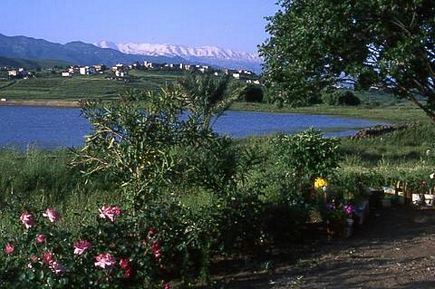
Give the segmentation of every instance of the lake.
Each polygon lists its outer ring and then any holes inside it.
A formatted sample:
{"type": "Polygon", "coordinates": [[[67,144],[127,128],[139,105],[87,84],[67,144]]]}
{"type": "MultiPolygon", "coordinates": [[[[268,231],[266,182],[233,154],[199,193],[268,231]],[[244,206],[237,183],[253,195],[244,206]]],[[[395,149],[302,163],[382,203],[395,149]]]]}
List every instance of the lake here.
{"type": "MultiPolygon", "coordinates": [[[[74,147],[81,146],[84,142],[84,136],[91,131],[90,124],[80,114],[80,108],[61,108],[18,106],[0,106],[0,147],[13,146],[22,149],[33,147],[48,149],[53,149],[63,147],[74,147]]],[[[359,119],[348,119],[330,116],[283,113],[272,113],[229,111],[214,122],[213,127],[216,132],[238,138],[250,136],[271,134],[280,132],[292,134],[311,127],[320,129],[328,136],[348,136],[353,134],[359,129],[382,123],[359,119]]]]}

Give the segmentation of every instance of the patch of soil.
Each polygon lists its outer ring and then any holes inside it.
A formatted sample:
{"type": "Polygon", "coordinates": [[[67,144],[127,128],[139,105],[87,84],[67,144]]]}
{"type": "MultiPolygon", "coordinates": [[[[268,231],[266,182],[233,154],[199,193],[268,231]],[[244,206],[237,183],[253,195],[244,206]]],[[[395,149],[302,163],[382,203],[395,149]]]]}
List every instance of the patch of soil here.
{"type": "Polygon", "coordinates": [[[357,229],[351,238],[344,240],[322,241],[318,244],[308,242],[304,245],[291,245],[286,248],[279,248],[272,250],[260,258],[253,259],[247,258],[241,263],[226,268],[226,273],[218,277],[221,288],[247,289],[264,288],[282,289],[299,288],[315,289],[384,288],[407,289],[424,289],[435,288],[435,209],[417,209],[406,207],[397,207],[373,212],[365,225],[357,229]]]}

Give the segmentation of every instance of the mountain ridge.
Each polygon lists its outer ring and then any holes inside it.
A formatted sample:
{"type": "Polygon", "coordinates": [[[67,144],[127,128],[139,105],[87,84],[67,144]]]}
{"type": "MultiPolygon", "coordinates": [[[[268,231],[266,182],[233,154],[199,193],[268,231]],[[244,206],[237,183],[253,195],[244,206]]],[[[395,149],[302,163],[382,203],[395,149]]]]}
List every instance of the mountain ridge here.
{"type": "Polygon", "coordinates": [[[80,65],[90,65],[98,63],[108,65],[112,65],[120,62],[125,63],[132,63],[138,61],[142,62],[146,61],[162,63],[188,63],[185,59],[178,57],[154,56],[126,54],[114,49],[106,48],[101,48],[94,45],[80,41],[74,41],[63,44],[56,43],[41,39],[24,36],[7,36],[0,33],[0,56],[10,58],[15,58],[33,60],[43,60],[47,59],[60,60],[80,65]]]}
{"type": "Polygon", "coordinates": [[[138,43],[134,42],[116,43],[104,40],[93,44],[99,47],[114,49],[127,54],[146,55],[161,56],[176,57],[178,56],[190,61],[197,62],[209,63],[216,66],[224,66],[228,68],[244,69],[248,68],[257,72],[261,69],[262,59],[257,54],[238,51],[211,46],[191,47],[183,45],[167,44],[138,43]]]}

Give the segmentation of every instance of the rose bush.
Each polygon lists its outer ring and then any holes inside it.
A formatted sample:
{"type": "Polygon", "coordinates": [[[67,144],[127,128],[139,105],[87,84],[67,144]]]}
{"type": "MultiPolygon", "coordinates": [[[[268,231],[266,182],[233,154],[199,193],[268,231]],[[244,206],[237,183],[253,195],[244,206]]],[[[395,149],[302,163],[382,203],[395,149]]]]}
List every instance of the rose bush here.
{"type": "Polygon", "coordinates": [[[167,276],[164,243],[158,230],[152,226],[148,228],[145,221],[138,225],[137,219],[126,212],[122,212],[118,206],[103,206],[95,215],[99,214],[96,223],[82,228],[78,231],[77,235],[73,235],[63,229],[60,213],[51,207],[40,214],[33,210],[27,210],[14,222],[19,226],[20,221],[24,226],[18,230],[20,235],[2,236],[3,251],[0,255],[0,288],[169,288],[169,283],[164,281],[167,276]]]}

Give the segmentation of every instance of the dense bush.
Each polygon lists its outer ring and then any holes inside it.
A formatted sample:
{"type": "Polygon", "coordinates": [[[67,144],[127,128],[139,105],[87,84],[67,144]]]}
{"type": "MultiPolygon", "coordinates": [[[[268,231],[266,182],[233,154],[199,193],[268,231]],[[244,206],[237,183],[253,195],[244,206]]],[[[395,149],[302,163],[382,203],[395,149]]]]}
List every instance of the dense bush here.
{"type": "Polygon", "coordinates": [[[331,90],[327,89],[322,91],[321,96],[322,102],[327,104],[330,105],[338,105],[357,106],[361,104],[361,103],[360,99],[356,96],[355,96],[353,92],[349,91],[339,90],[331,90]]]}
{"type": "Polygon", "coordinates": [[[244,101],[249,102],[262,102],[264,94],[262,86],[259,85],[249,84],[241,91],[241,97],[244,101]]]}

